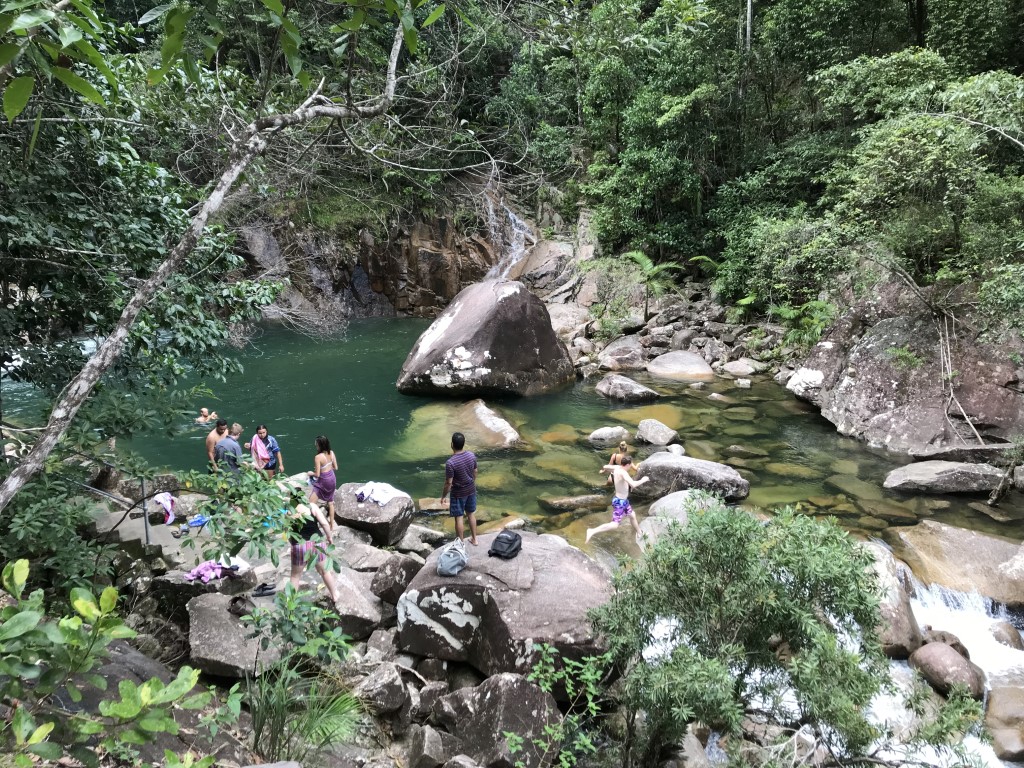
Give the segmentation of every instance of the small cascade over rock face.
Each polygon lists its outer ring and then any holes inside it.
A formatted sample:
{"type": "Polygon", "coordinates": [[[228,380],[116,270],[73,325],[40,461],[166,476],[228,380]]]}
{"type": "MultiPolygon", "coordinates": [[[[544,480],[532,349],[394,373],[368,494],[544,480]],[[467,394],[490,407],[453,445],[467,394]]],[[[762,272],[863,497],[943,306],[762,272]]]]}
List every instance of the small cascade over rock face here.
{"type": "Polygon", "coordinates": [[[517,214],[504,200],[503,196],[493,187],[489,187],[484,195],[488,218],[489,237],[494,250],[498,255],[498,260],[486,275],[487,279],[508,277],[512,269],[526,254],[529,248],[537,243],[537,237],[531,225],[517,214]]]}

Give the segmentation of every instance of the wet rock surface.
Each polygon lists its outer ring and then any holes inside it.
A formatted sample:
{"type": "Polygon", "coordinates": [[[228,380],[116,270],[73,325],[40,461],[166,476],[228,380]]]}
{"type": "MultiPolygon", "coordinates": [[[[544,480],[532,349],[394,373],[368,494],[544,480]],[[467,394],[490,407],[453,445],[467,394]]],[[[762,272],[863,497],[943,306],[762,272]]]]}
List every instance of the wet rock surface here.
{"type": "Polygon", "coordinates": [[[596,391],[607,397],[626,402],[644,402],[654,400],[660,397],[659,393],[625,376],[617,374],[608,374],[596,386],[596,391]]]}
{"type": "Polygon", "coordinates": [[[637,477],[649,476],[650,481],[636,488],[631,492],[639,498],[659,498],[675,491],[691,489],[703,490],[720,494],[728,501],[742,500],[749,494],[750,483],[734,469],[726,465],[665,452],[658,452],[648,457],[638,466],[637,477]]]}
{"type": "Polygon", "coordinates": [[[965,658],[952,647],[945,643],[926,643],[909,656],[909,663],[912,668],[917,669],[932,687],[943,695],[948,694],[954,685],[962,685],[966,687],[973,698],[980,700],[984,694],[985,680],[984,672],[975,664],[965,658]]]}
{"type": "Polygon", "coordinates": [[[896,469],[889,473],[883,484],[886,489],[902,491],[918,491],[932,493],[972,493],[989,492],[997,487],[1005,474],[1003,470],[988,464],[932,460],[912,463],[896,469]]]}

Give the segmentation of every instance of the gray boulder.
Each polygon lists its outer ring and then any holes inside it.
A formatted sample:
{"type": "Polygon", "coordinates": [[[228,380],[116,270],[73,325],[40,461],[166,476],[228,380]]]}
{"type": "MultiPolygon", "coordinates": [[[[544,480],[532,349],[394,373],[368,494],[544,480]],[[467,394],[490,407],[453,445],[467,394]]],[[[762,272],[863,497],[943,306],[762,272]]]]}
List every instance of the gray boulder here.
{"type": "Polygon", "coordinates": [[[996,621],[991,628],[991,632],[996,641],[1002,644],[1015,649],[1024,651],[1024,641],[1018,629],[1012,624],[1006,621],[996,621]]]}
{"type": "Polygon", "coordinates": [[[657,500],[651,504],[647,517],[640,522],[640,528],[650,544],[665,535],[672,523],[677,523],[684,527],[688,524],[688,517],[691,511],[705,508],[713,501],[712,497],[695,490],[684,490],[671,493],[657,500]]]}
{"type": "Polygon", "coordinates": [[[335,498],[335,516],[341,524],[356,530],[368,533],[375,544],[382,546],[394,545],[401,541],[411,523],[415,510],[412,498],[406,495],[394,498],[383,506],[371,501],[359,502],[356,498],[356,492],[366,483],[345,483],[338,488],[335,498]]]}
{"type": "Polygon", "coordinates": [[[925,583],[937,583],[962,592],[976,592],[1012,607],[1024,606],[1024,572],[1009,571],[1000,567],[1014,558],[1019,548],[1017,543],[979,532],[956,527],[930,520],[923,520],[914,526],[889,528],[884,533],[885,540],[893,547],[894,554],[908,564],[915,575],[925,583]]]}
{"type": "Polygon", "coordinates": [[[575,371],[568,351],[553,329],[547,307],[521,283],[500,279],[480,282],[465,288],[419,338],[404,363],[396,385],[404,394],[447,395],[453,396],[534,395],[562,387],[575,380],[575,371]]]}
{"type": "MultiPolygon", "coordinates": [[[[576,341],[580,341],[581,337],[576,335],[585,329],[586,324],[591,320],[589,310],[575,303],[567,303],[563,304],[549,304],[548,309],[552,327],[556,334],[564,340],[576,336],[576,341]]],[[[578,345],[584,354],[590,354],[592,347],[588,341],[588,345],[578,345]]]]}
{"type": "Polygon", "coordinates": [[[241,679],[249,675],[258,674],[279,656],[275,648],[260,650],[260,637],[250,637],[252,630],[228,610],[232,598],[227,595],[211,593],[195,597],[188,603],[190,660],[192,666],[211,675],[241,679]]]}
{"type": "Polygon", "coordinates": [[[647,371],[654,376],[680,381],[696,382],[701,381],[711,381],[715,379],[714,371],[702,356],[692,352],[679,350],[667,353],[651,360],[647,365],[647,371]]]}
{"type": "Polygon", "coordinates": [[[522,258],[512,266],[508,273],[509,280],[518,280],[533,290],[541,291],[554,287],[554,282],[574,256],[573,244],[567,242],[543,239],[532,246],[522,258]]]}
{"type": "Polygon", "coordinates": [[[678,432],[670,428],[661,422],[655,419],[642,419],[639,424],[636,435],[637,441],[650,444],[662,446],[672,443],[678,442],[679,438],[678,432]]]}
{"type": "Polygon", "coordinates": [[[216,593],[227,595],[236,595],[250,590],[257,585],[256,573],[252,568],[240,576],[223,578],[204,583],[200,580],[188,581],[184,579],[185,571],[173,570],[154,578],[150,585],[150,594],[155,600],[159,608],[160,615],[186,628],[188,623],[186,607],[192,599],[201,595],[216,593]]]}
{"type": "Polygon", "coordinates": [[[545,728],[554,726],[561,718],[554,698],[521,675],[505,673],[490,677],[477,687],[457,691],[440,699],[434,711],[435,721],[458,739],[466,755],[484,768],[514,768],[519,765],[529,768],[542,768],[557,752],[557,745],[547,752],[533,740],[546,740],[545,728]],[[523,750],[513,755],[508,749],[505,733],[514,733],[524,738],[523,750]]]}
{"type": "Polygon", "coordinates": [[[379,715],[398,711],[405,705],[408,698],[408,694],[398,666],[393,663],[386,662],[377,665],[375,669],[354,688],[353,695],[359,700],[373,713],[379,715]]]}
{"type": "Polygon", "coordinates": [[[979,464],[934,460],[909,464],[891,471],[887,476],[883,484],[886,489],[935,493],[968,493],[987,492],[995,489],[1003,478],[1004,471],[988,464],[979,464]]]}
{"type": "Polygon", "coordinates": [[[447,541],[450,537],[443,532],[413,523],[396,547],[399,552],[410,553],[426,558],[436,547],[447,541]]]}
{"type": "Polygon", "coordinates": [[[383,600],[393,605],[397,603],[401,595],[423,565],[421,561],[414,557],[399,553],[392,553],[380,568],[375,572],[371,586],[372,593],[383,600]]]}
{"type": "Polygon", "coordinates": [[[922,632],[911,607],[910,599],[901,576],[901,567],[889,549],[877,543],[865,542],[860,545],[874,557],[874,568],[882,594],[880,609],[882,620],[881,642],[886,655],[895,659],[906,659],[923,644],[922,632]]]}
{"type": "Polygon", "coordinates": [[[397,603],[400,647],[406,652],[445,660],[467,662],[486,675],[509,672],[529,673],[535,660],[538,643],[553,644],[563,655],[577,659],[598,652],[602,646],[587,617],[587,611],[606,602],[612,590],[609,574],[586,555],[557,536],[522,532],[522,552],[512,560],[488,557],[486,553],[496,534],[481,535],[478,547],[469,546],[469,565],[456,577],[440,577],[435,570],[439,553],[433,553],[397,603]]]}
{"type": "Polygon", "coordinates": [[[660,397],[659,393],[625,376],[617,374],[607,374],[596,386],[596,391],[603,396],[627,402],[642,402],[654,400],[660,397]]]}
{"type": "Polygon", "coordinates": [[[588,437],[588,441],[593,444],[608,444],[617,443],[621,441],[627,441],[631,438],[629,431],[623,427],[617,426],[600,428],[592,432],[588,437]]]}
{"type": "Polygon", "coordinates": [[[460,751],[461,743],[457,738],[445,732],[436,730],[427,724],[414,730],[410,740],[410,768],[438,768],[446,763],[460,751]]]}
{"type": "Polygon", "coordinates": [[[767,366],[763,363],[744,357],[738,360],[727,362],[722,365],[723,372],[735,377],[746,377],[764,370],[767,366]]]}
{"type": "Polygon", "coordinates": [[[339,593],[339,598],[334,607],[340,618],[339,625],[349,636],[356,640],[367,639],[382,622],[382,602],[371,591],[373,575],[342,567],[335,577],[339,593]]]}
{"type": "Polygon", "coordinates": [[[599,353],[597,361],[600,369],[613,371],[626,370],[642,370],[645,364],[646,354],[638,336],[634,335],[627,335],[610,343],[599,353]]]}
{"type": "Polygon", "coordinates": [[[992,739],[992,746],[997,758],[1004,761],[1016,762],[1024,761],[1024,688],[1016,687],[998,687],[992,689],[989,693],[985,718],[985,726],[992,739]]]}
{"type": "Polygon", "coordinates": [[[984,694],[985,676],[981,668],[965,658],[952,647],[944,643],[928,643],[915,650],[910,656],[908,662],[911,667],[919,671],[924,678],[935,690],[944,695],[948,694],[955,684],[965,685],[973,698],[980,700],[984,694]]]}
{"type": "Polygon", "coordinates": [[[372,538],[368,533],[343,526],[337,526],[333,535],[334,539],[336,556],[345,566],[358,571],[376,571],[386,562],[391,553],[375,547],[370,543],[372,538]]]}
{"type": "Polygon", "coordinates": [[[633,492],[638,498],[658,498],[678,490],[697,489],[719,494],[727,501],[741,500],[749,494],[749,482],[730,466],[665,452],[658,452],[650,456],[638,466],[637,477],[649,476],[650,481],[636,488],[633,492]]]}

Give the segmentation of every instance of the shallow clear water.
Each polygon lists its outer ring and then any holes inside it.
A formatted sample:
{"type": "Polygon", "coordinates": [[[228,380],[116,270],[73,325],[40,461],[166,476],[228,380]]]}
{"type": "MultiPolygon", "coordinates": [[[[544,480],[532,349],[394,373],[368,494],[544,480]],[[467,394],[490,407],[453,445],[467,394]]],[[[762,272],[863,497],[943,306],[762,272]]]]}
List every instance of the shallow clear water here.
{"type": "MultiPolygon", "coordinates": [[[[527,444],[521,450],[477,451],[480,461],[480,520],[493,522],[508,514],[526,517],[534,530],[558,531],[580,545],[587,529],[609,519],[608,511],[585,514],[548,514],[537,505],[537,498],[609,492],[599,471],[611,451],[594,449],[584,439],[594,428],[619,424],[633,430],[642,418],[655,418],[678,430],[689,456],[731,463],[752,481],[748,505],[767,509],[795,503],[812,515],[836,515],[851,531],[873,535],[888,525],[909,525],[924,516],[1021,540],[1022,495],[1013,493],[1000,509],[1019,517],[1017,522],[998,523],[967,506],[980,497],[909,497],[891,494],[880,487],[886,473],[903,460],[898,456],[869,452],[862,443],[841,436],[819,414],[770,380],[755,381],[753,389],[741,390],[724,378],[699,391],[638,372],[629,375],[659,390],[663,396],[654,406],[620,406],[595,393],[596,379],[544,397],[487,401],[520,431],[527,444]],[[766,456],[739,458],[730,447],[736,445],[765,452],[766,456]]],[[[280,328],[270,328],[238,354],[246,372],[227,383],[209,382],[215,397],[195,405],[212,407],[224,418],[244,424],[247,439],[262,421],[279,440],[289,474],[312,469],[314,436],[326,434],[340,461],[339,482],[385,481],[418,498],[439,496],[443,483],[443,463],[448,454],[447,402],[401,395],[393,386],[407,353],[428,321],[377,319],[351,322],[343,339],[313,340],[280,328]]],[[[187,424],[176,437],[154,436],[125,445],[156,465],[178,470],[204,468],[206,428],[187,424]]],[[[636,550],[628,529],[599,536],[588,550],[607,557],[636,550]]],[[[32,397],[7,381],[3,391],[7,416],[28,415],[32,397]]],[[[652,450],[637,445],[635,455],[641,459],[652,450]]]]}

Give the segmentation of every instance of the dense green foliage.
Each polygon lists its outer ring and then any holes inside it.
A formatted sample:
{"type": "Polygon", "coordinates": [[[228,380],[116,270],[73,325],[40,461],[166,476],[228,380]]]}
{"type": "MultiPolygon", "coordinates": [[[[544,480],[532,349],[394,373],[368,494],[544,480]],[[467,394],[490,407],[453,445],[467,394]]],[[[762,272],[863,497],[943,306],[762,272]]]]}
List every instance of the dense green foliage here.
{"type": "MultiPolygon", "coordinates": [[[[879,646],[879,601],[870,554],[856,545],[834,522],[822,522],[785,510],[766,523],[711,499],[691,505],[688,526],[673,525],[634,567],[617,573],[612,601],[595,612],[595,627],[609,640],[611,662],[623,673],[612,694],[627,711],[628,734],[623,746],[622,765],[657,765],[665,748],[680,741],[690,723],[700,722],[724,734],[737,734],[757,723],[779,729],[777,743],[758,759],[731,757],[744,762],[785,764],[800,746],[790,738],[798,732],[828,750],[826,764],[857,764],[857,757],[878,751],[892,736],[870,721],[867,710],[874,697],[889,687],[888,663],[879,646]]],[[[981,718],[977,703],[955,696],[937,721],[901,746],[909,763],[921,743],[941,747],[951,733],[961,734],[981,718]]]]}

